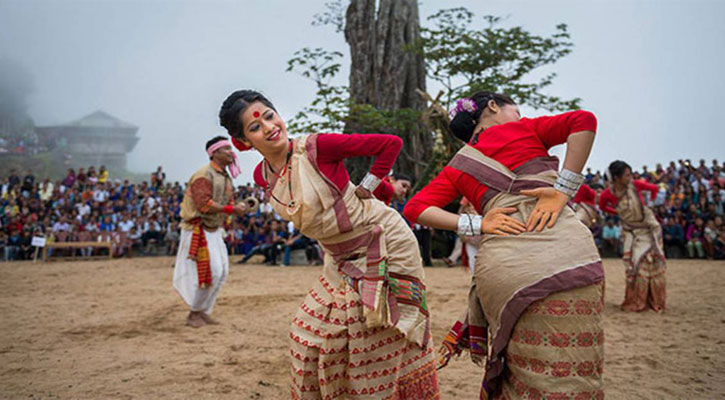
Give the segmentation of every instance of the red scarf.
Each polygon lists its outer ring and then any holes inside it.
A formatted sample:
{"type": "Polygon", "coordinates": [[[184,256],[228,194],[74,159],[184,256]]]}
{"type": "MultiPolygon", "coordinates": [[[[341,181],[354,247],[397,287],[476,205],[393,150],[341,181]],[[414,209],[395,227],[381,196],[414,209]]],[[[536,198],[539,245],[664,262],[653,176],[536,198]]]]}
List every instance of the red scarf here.
{"type": "Polygon", "coordinates": [[[197,265],[198,283],[200,288],[206,288],[211,286],[212,282],[212,278],[210,266],[208,245],[201,222],[201,218],[196,218],[190,221],[193,225],[193,230],[189,253],[189,258],[196,261],[197,265]]]}

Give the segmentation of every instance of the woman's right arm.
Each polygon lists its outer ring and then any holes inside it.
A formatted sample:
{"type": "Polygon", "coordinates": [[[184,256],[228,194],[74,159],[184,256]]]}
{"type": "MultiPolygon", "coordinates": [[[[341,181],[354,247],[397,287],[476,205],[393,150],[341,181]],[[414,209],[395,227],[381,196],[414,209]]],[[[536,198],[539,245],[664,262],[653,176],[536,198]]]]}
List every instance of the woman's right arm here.
{"type": "Polygon", "coordinates": [[[576,194],[572,200],[573,203],[587,203],[594,204],[596,197],[596,192],[590,187],[585,183],[580,186],[580,187],[576,194]]]}
{"type": "MultiPolygon", "coordinates": [[[[412,198],[407,203],[404,210],[404,214],[411,223],[416,223],[439,229],[446,229],[454,232],[458,230],[459,215],[447,211],[442,208],[460,195],[455,181],[463,177],[461,172],[449,167],[444,167],[443,171],[412,198]]],[[[490,233],[503,235],[523,233],[526,227],[519,221],[504,214],[515,212],[516,208],[493,209],[484,216],[481,226],[481,233],[490,233]]]]}
{"type": "Polygon", "coordinates": [[[658,186],[645,181],[646,180],[634,180],[633,183],[637,190],[641,192],[644,191],[650,192],[650,200],[654,201],[656,198],[659,190],[658,186]]]}
{"type": "Polygon", "coordinates": [[[403,212],[405,217],[412,223],[417,223],[439,229],[444,229],[453,231],[457,230],[458,215],[444,210],[442,208],[459,196],[460,192],[451,178],[455,179],[456,171],[452,171],[453,178],[448,176],[449,170],[447,166],[421,190],[412,197],[407,203],[403,212]]]}
{"type": "Polygon", "coordinates": [[[617,211],[611,206],[614,204],[613,200],[613,196],[609,190],[610,189],[606,189],[600,194],[599,205],[601,210],[605,212],[613,215],[617,215],[617,211]]]}
{"type": "Polygon", "coordinates": [[[347,173],[342,164],[343,159],[362,156],[376,157],[369,170],[370,174],[381,180],[377,188],[371,194],[366,188],[358,187],[357,192],[359,197],[366,198],[373,195],[382,201],[389,203],[394,193],[392,185],[384,179],[390,171],[402,148],[403,142],[400,137],[387,134],[320,134],[317,138],[317,161],[327,176],[335,181],[330,174],[336,175],[341,173],[347,178],[347,173]],[[341,172],[336,172],[339,168],[343,168],[341,172]],[[327,164],[328,168],[322,167],[327,164]]]}

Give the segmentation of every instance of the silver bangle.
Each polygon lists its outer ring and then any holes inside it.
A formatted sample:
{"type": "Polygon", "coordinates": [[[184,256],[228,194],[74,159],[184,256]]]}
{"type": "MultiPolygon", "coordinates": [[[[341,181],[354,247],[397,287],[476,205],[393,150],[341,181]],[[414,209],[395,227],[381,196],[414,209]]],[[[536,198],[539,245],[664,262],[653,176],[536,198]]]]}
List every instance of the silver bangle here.
{"type": "Polygon", "coordinates": [[[460,214],[459,217],[457,227],[457,233],[462,236],[474,236],[481,235],[482,216],[473,214],[460,214]]]}
{"type": "Polygon", "coordinates": [[[568,187],[563,185],[557,180],[554,184],[554,189],[562,193],[571,198],[573,198],[575,195],[577,191],[568,187]]]}
{"type": "Polygon", "coordinates": [[[381,179],[372,174],[368,172],[365,176],[360,183],[360,186],[364,188],[372,193],[377,188],[381,181],[381,179]]]}
{"type": "Polygon", "coordinates": [[[565,194],[569,197],[574,197],[582,183],[583,183],[585,179],[584,175],[565,169],[563,169],[558,175],[553,188],[565,194]]]}
{"type": "Polygon", "coordinates": [[[578,188],[584,181],[585,179],[584,175],[572,171],[567,169],[562,169],[558,176],[565,180],[569,182],[578,188]]]}

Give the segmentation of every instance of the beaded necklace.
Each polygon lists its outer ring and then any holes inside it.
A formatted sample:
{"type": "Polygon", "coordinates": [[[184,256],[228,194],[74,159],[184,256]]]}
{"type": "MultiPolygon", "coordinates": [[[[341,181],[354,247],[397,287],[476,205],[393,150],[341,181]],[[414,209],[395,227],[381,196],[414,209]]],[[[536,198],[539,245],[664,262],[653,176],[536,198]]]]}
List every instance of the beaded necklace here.
{"type": "MultiPolygon", "coordinates": [[[[279,200],[273,193],[271,189],[265,167],[264,172],[264,177],[266,184],[266,191],[270,193],[271,197],[280,204],[286,207],[291,212],[294,208],[296,204],[292,190],[292,183],[290,177],[286,178],[288,185],[288,191],[290,198],[290,202],[286,203],[279,200]]],[[[293,143],[294,142],[290,141],[290,147],[287,153],[285,165],[279,174],[277,174],[265,158],[264,163],[276,178],[284,183],[285,181],[284,175],[292,170],[291,159],[293,143]]]]}

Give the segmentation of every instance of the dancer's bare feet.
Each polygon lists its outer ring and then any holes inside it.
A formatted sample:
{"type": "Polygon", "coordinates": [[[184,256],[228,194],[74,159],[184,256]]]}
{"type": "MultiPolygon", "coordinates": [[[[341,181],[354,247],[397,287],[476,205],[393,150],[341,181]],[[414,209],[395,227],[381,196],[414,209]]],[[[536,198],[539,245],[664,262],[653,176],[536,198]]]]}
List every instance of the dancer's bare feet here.
{"type": "Polygon", "coordinates": [[[206,322],[202,316],[203,315],[205,315],[201,312],[197,312],[191,311],[188,316],[187,318],[186,325],[194,328],[198,328],[202,327],[207,324],[206,323],[206,322]]]}
{"type": "Polygon", "coordinates": [[[200,317],[201,317],[206,324],[213,325],[217,325],[220,323],[214,319],[211,318],[208,314],[201,312],[199,312],[200,317]]]}

